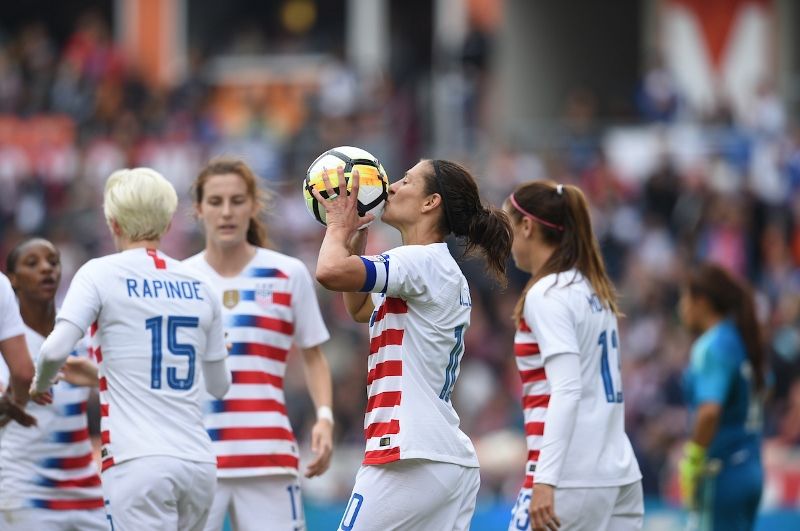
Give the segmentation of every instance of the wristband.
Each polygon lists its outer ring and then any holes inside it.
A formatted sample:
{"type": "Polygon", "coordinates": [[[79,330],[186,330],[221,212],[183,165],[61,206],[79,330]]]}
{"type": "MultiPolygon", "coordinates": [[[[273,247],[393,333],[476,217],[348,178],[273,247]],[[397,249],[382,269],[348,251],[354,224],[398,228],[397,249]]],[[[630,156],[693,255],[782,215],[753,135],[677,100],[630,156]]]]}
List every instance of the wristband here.
{"type": "Polygon", "coordinates": [[[320,406],[317,410],[316,414],[317,416],[317,420],[325,420],[329,421],[333,426],[334,420],[332,409],[328,406],[320,406]]]}

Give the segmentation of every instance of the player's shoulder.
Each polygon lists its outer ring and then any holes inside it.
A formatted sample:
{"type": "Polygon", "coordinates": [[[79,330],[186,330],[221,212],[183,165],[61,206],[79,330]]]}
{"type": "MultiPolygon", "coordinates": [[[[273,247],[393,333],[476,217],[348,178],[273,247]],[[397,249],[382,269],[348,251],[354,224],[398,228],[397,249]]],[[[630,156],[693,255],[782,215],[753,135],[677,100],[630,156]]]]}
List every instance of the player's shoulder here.
{"type": "Polygon", "coordinates": [[[146,263],[148,265],[154,264],[154,261],[163,261],[168,265],[178,262],[159,250],[152,256],[146,253],[152,253],[152,251],[144,248],[132,248],[125,250],[90,259],[81,266],[81,270],[96,272],[106,272],[111,273],[113,267],[118,267],[126,269],[142,270],[146,263]]]}
{"type": "Polygon", "coordinates": [[[291,278],[296,275],[305,273],[308,274],[308,268],[300,259],[274,250],[258,247],[254,258],[245,272],[250,276],[270,276],[280,278],[291,278]]]}
{"type": "Polygon", "coordinates": [[[580,282],[580,274],[573,270],[545,275],[536,281],[529,291],[529,293],[536,297],[552,297],[573,290],[580,282]]]}
{"type": "Polygon", "coordinates": [[[576,297],[584,298],[590,295],[591,290],[587,287],[587,283],[582,275],[576,269],[562,272],[549,274],[537,280],[526,295],[526,303],[539,306],[546,304],[564,304],[568,306],[574,302],[576,297]]]}
{"type": "Polygon", "coordinates": [[[381,256],[390,260],[397,259],[405,264],[412,266],[420,273],[432,272],[442,270],[460,269],[450,253],[446,243],[435,243],[424,245],[402,245],[389,250],[379,256],[381,256]]]}
{"type": "Polygon", "coordinates": [[[3,296],[9,295],[13,296],[13,289],[11,285],[10,281],[4,273],[0,272],[0,295],[3,296]]]}
{"type": "Polygon", "coordinates": [[[427,259],[435,255],[438,249],[437,246],[446,244],[430,244],[428,245],[414,244],[396,246],[382,254],[394,257],[401,257],[420,258],[427,259]]]}
{"type": "Polygon", "coordinates": [[[121,252],[107,255],[90,259],[80,266],[76,274],[90,275],[90,278],[95,278],[96,275],[101,274],[108,271],[110,266],[116,265],[122,262],[123,258],[121,252]]]}
{"type": "Polygon", "coordinates": [[[745,347],[741,335],[735,325],[731,320],[726,319],[720,323],[713,329],[709,335],[706,347],[712,357],[721,359],[733,359],[732,354],[740,354],[745,355],[745,347]]]}

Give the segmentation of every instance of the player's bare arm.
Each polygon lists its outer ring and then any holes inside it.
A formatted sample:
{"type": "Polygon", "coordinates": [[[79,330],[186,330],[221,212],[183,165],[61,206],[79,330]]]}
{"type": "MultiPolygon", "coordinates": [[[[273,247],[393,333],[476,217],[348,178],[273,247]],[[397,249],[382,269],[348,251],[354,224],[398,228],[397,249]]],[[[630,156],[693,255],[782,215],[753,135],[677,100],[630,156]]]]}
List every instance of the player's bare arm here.
{"type": "MultiPolygon", "coordinates": [[[[368,293],[358,292],[344,292],[343,297],[346,308],[351,317],[357,322],[369,322],[371,316],[374,309],[374,305],[371,298],[368,293]]],[[[348,248],[352,255],[363,255],[365,252],[369,228],[366,227],[358,231],[351,237],[348,248]]]]}
{"type": "Polygon", "coordinates": [[[355,292],[363,287],[366,276],[365,269],[361,257],[351,254],[348,244],[355,231],[372,221],[373,217],[369,214],[360,218],[356,208],[359,183],[358,171],[353,171],[353,182],[351,194],[347,195],[343,169],[339,168],[339,192],[335,195],[328,176],[323,173],[323,180],[328,194],[333,199],[324,199],[316,189],[311,190],[315,197],[325,207],[328,227],[320,249],[316,273],[316,278],[323,286],[332,291],[355,292]]]}
{"type": "Polygon", "coordinates": [[[19,404],[24,405],[29,399],[28,391],[34,375],[34,367],[26,345],[23,334],[0,341],[0,349],[9,369],[10,379],[9,388],[13,401],[19,404]]]}
{"type": "Polygon", "coordinates": [[[306,469],[305,476],[309,478],[323,474],[329,467],[333,449],[333,417],[331,408],[332,404],[332,388],[330,370],[328,363],[320,346],[303,349],[304,371],[308,388],[317,411],[317,420],[312,428],[311,441],[311,448],[315,457],[306,469]]]}

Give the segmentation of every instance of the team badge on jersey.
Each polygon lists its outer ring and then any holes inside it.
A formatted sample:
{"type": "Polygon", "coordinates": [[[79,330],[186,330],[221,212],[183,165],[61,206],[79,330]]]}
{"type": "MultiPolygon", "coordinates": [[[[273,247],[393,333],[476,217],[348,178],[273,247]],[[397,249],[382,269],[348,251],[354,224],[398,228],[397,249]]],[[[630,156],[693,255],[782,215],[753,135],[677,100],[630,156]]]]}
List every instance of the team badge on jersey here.
{"type": "Polygon", "coordinates": [[[269,307],[272,302],[273,289],[270,284],[257,284],[255,291],[255,302],[261,307],[265,309],[269,307]]]}
{"type": "Polygon", "coordinates": [[[238,290],[226,290],[223,294],[223,304],[226,308],[231,309],[235,307],[239,303],[240,297],[238,290]]]}

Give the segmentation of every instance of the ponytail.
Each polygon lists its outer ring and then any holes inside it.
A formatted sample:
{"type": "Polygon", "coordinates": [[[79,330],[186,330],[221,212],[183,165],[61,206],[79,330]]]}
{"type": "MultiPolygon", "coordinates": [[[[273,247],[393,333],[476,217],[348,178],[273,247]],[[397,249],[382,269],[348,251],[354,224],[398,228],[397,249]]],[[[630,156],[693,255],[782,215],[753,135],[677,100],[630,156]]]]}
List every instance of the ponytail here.
{"type": "Polygon", "coordinates": [[[507,284],[506,271],[506,264],[511,251],[513,232],[507,216],[501,209],[483,207],[474,177],[462,166],[456,163],[444,160],[431,160],[431,171],[426,180],[426,194],[440,194],[442,213],[439,223],[439,229],[443,235],[453,234],[466,239],[466,255],[480,250],[487,262],[487,269],[502,287],[507,284]]]}
{"type": "Polygon", "coordinates": [[[470,254],[481,248],[489,270],[503,288],[507,283],[506,272],[506,266],[512,243],[513,235],[507,216],[502,210],[491,208],[482,208],[469,224],[467,232],[467,242],[466,253],[470,254]]]}
{"type": "Polygon", "coordinates": [[[565,256],[551,256],[552,264],[546,263],[544,269],[551,267],[553,272],[557,272],[570,261],[570,255],[575,256],[575,262],[569,267],[576,267],[589,281],[596,294],[605,305],[616,315],[620,314],[615,287],[608,276],[598,242],[593,232],[588,203],[582,191],[576,186],[568,185],[563,187],[563,194],[565,201],[566,214],[564,220],[565,233],[563,241],[568,242],[569,252],[564,253],[565,256]]]}
{"type": "Polygon", "coordinates": [[[744,343],[748,358],[751,364],[756,388],[760,393],[766,386],[764,347],[762,342],[760,329],[756,316],[754,296],[751,287],[746,283],[737,279],[727,270],[717,265],[711,264],[704,264],[691,271],[687,287],[690,294],[695,297],[699,296],[707,299],[713,311],[723,317],[732,319],[744,343]]]}
{"type": "Polygon", "coordinates": [[[525,216],[535,221],[543,241],[555,249],[541,269],[535,272],[517,302],[514,313],[514,319],[518,323],[522,316],[525,298],[529,289],[540,279],[551,274],[557,274],[575,269],[588,281],[603,305],[616,315],[621,315],[618,304],[616,291],[606,271],[598,243],[592,228],[588,204],[581,189],[572,185],[562,185],[544,181],[535,181],[521,185],[510,195],[506,207],[514,223],[519,223],[525,216]]]}

